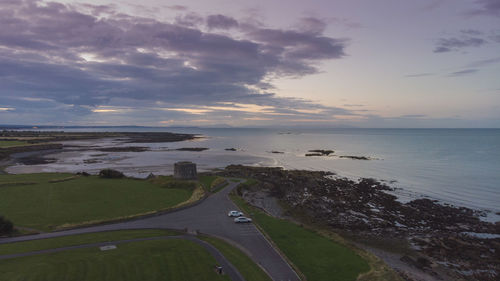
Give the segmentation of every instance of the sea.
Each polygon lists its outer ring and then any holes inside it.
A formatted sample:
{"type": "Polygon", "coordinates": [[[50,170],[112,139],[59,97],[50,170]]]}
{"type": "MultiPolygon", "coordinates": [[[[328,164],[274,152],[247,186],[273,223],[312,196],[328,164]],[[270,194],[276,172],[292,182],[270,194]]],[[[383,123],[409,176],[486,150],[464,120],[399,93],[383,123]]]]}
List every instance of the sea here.
{"type": "MultiPolygon", "coordinates": [[[[67,131],[164,131],[198,134],[200,139],[171,143],[132,144],[151,147],[151,151],[141,152],[111,152],[82,151],[58,152],[45,156],[58,160],[54,163],[26,166],[17,164],[6,169],[10,173],[40,172],[74,172],[83,171],[96,172],[100,169],[109,167],[118,169],[131,176],[144,177],[150,174],[172,174],[172,164],[177,161],[192,161],[198,164],[199,170],[209,170],[233,164],[260,166],[276,166],[288,169],[299,169],[329,171],[340,177],[355,179],[370,177],[382,181],[395,188],[395,193],[402,202],[418,198],[430,198],[441,202],[486,211],[486,220],[498,221],[499,216],[495,214],[500,212],[500,129],[369,129],[347,128],[316,129],[246,128],[172,128],[114,127],[108,128],[85,128],[63,129],[67,131]],[[308,157],[304,155],[314,149],[334,150],[333,155],[308,157]],[[207,147],[207,151],[195,152],[174,150],[183,147],[207,147]],[[371,160],[358,160],[339,156],[364,156],[371,160]],[[237,151],[226,150],[232,148],[237,151]]],[[[66,142],[70,144],[103,147],[132,145],[114,139],[66,142]]]]}

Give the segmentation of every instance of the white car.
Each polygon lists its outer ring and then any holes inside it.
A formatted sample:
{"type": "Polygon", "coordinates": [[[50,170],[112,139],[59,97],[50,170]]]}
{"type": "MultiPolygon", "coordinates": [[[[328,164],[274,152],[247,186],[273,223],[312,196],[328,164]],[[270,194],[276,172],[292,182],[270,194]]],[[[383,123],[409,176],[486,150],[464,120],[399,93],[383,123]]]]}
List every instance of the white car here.
{"type": "Polygon", "coordinates": [[[230,211],[228,214],[228,217],[238,217],[243,216],[243,213],[242,212],[233,210],[234,211],[230,211]]]}
{"type": "Polygon", "coordinates": [[[252,222],[252,219],[245,217],[241,217],[243,216],[239,217],[238,217],[234,219],[234,222],[237,223],[248,223],[252,222]]]}

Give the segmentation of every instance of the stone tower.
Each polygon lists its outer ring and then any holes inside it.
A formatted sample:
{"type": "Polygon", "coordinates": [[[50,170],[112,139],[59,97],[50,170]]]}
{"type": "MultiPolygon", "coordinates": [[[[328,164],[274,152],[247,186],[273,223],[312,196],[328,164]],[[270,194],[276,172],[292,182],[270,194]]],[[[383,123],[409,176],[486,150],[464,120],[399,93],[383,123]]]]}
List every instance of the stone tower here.
{"type": "Polygon", "coordinates": [[[197,177],[197,173],[196,164],[191,162],[185,161],[183,162],[178,162],[174,164],[174,178],[179,179],[196,179],[197,177]]]}

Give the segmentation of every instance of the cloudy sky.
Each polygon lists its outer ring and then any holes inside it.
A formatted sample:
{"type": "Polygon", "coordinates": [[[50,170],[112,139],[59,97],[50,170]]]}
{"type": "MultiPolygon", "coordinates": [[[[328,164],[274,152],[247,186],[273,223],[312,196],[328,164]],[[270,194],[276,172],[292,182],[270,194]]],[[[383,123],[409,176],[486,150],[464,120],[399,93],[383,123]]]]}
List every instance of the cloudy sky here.
{"type": "Polygon", "coordinates": [[[228,125],[235,126],[277,126],[436,127],[500,127],[500,0],[286,0],[189,0],[177,1],[155,0],[0,0],[0,124],[200,126],[228,125]]]}

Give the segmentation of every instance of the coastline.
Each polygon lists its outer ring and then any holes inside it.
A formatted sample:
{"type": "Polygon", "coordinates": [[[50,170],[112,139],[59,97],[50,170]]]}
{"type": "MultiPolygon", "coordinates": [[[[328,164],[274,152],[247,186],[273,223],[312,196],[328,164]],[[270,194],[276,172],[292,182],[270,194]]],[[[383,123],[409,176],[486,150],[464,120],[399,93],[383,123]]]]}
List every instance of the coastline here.
{"type": "MultiPolygon", "coordinates": [[[[173,172],[170,166],[177,161],[195,161],[203,172],[236,164],[269,167],[279,166],[288,169],[303,169],[317,171],[331,171],[341,176],[356,180],[363,177],[370,177],[381,181],[394,188],[392,192],[402,203],[421,198],[436,199],[445,204],[449,204],[487,211],[482,219],[489,221],[498,220],[500,194],[497,184],[500,179],[494,168],[498,163],[494,154],[490,153],[491,163],[485,171],[484,167],[487,162],[471,170],[458,170],[456,166],[458,162],[449,162],[446,158],[437,162],[426,154],[407,152],[411,147],[397,150],[393,153],[410,153],[411,157],[401,158],[397,155],[390,155],[376,147],[360,148],[356,145],[354,150],[339,141],[348,140],[350,144],[352,136],[357,143],[373,142],[373,135],[381,134],[382,138],[400,135],[394,140],[398,142],[416,137],[424,137],[429,132],[438,135],[440,140],[449,135],[454,137],[464,132],[470,134],[469,130],[385,130],[336,130],[326,134],[315,135],[308,131],[297,131],[292,134],[282,134],[279,130],[237,129],[211,129],[177,128],[171,135],[192,136],[188,139],[173,142],[131,143],[122,137],[109,137],[128,133],[112,132],[88,132],[89,135],[98,134],[105,138],[96,139],[63,141],[65,148],[59,153],[46,156],[51,163],[36,165],[18,165],[7,168],[7,172],[14,173],[62,171],[72,173],[82,171],[98,172],[102,168],[113,168],[122,169],[128,176],[145,177],[151,172],[158,174],[167,175],[173,172]],[[333,149],[334,155],[305,157],[309,150],[326,150],[333,149]],[[337,157],[344,155],[365,156],[376,160],[362,160],[348,159],[337,157]],[[205,147],[210,149],[203,151],[177,151],[186,147],[205,147]],[[145,151],[136,153],[126,147],[136,147],[145,151]],[[285,152],[281,154],[270,153],[270,151],[285,152]],[[469,186],[474,186],[474,193],[471,193],[469,186]],[[443,174],[451,170],[453,174],[443,174]],[[389,136],[382,135],[389,131],[389,136]],[[104,152],[98,150],[112,150],[104,152]]],[[[486,134],[492,142],[497,133],[500,141],[500,130],[486,130],[486,134]]],[[[475,161],[483,161],[483,154],[478,154],[475,161]]],[[[453,146],[448,151],[461,155],[453,146]]],[[[489,150],[480,149],[477,153],[484,153],[489,150]]],[[[384,146],[393,142],[383,141],[384,146]]],[[[136,136],[143,132],[131,132],[136,136]]],[[[80,132],[68,132],[72,134],[83,134],[80,132]]],[[[171,134],[166,131],[157,134],[171,134]]],[[[481,131],[473,130],[474,135],[481,131]]],[[[461,158],[470,159],[473,155],[461,158]]],[[[476,164],[472,161],[467,167],[476,164]]],[[[429,150],[423,146],[418,149],[429,150]]]]}
{"type": "MultiPolygon", "coordinates": [[[[493,235],[499,235],[499,222],[495,225],[482,221],[485,213],[467,208],[456,207],[445,203],[432,200],[427,196],[415,196],[409,200],[400,200],[395,195],[399,191],[388,182],[371,180],[365,184],[368,188],[355,196],[344,201],[344,211],[336,215],[338,220],[333,224],[332,232],[343,235],[360,247],[378,256],[393,268],[418,280],[419,273],[431,280],[432,274],[446,274],[450,271],[448,261],[436,260],[436,252],[445,257],[453,256],[452,252],[443,255],[443,251],[450,251],[458,245],[451,246],[447,244],[458,240],[462,251],[486,250],[485,245],[495,248],[491,243],[500,239],[496,236],[488,238],[473,236],[477,234],[489,233],[493,235]],[[442,222],[421,226],[418,222],[429,218],[416,217],[410,224],[398,213],[409,208],[416,208],[422,210],[430,210],[446,218],[457,217],[449,222],[442,222]],[[345,205],[347,201],[355,201],[367,196],[390,204],[381,209],[367,208],[357,204],[345,205]],[[410,253],[394,253],[389,245],[393,241],[407,241],[408,245],[403,248],[410,253]],[[379,214],[387,208],[392,209],[381,218],[379,214]],[[390,237],[388,241],[379,238],[390,237]],[[467,226],[459,225],[466,221],[467,226]],[[353,236],[352,233],[363,234],[353,236]]],[[[141,171],[145,174],[152,173],[151,169],[161,167],[163,172],[171,173],[165,165],[164,154],[175,160],[187,158],[199,162],[205,157],[218,160],[221,155],[231,161],[241,153],[252,154],[242,149],[226,149],[219,151],[204,143],[200,145],[200,137],[178,140],[167,143],[163,141],[150,143],[134,142],[124,137],[103,138],[63,141],[57,150],[39,150],[18,152],[9,160],[1,160],[0,165],[14,165],[19,157],[24,153],[36,158],[56,159],[54,162],[13,166],[8,167],[7,171],[16,167],[34,168],[34,171],[45,172],[47,167],[51,169],[61,169],[69,159],[76,169],[70,172],[83,171],[92,171],[90,167],[113,167],[131,172],[141,171]],[[152,160],[152,155],[160,155],[163,161],[154,166],[137,166],[136,159],[152,160]]],[[[314,170],[301,171],[303,177],[316,181],[323,181],[341,183],[346,186],[355,186],[356,181],[333,173],[314,170]]],[[[267,153],[272,156],[262,166],[282,163],[279,157],[286,157],[286,153],[267,153]]],[[[289,219],[303,223],[304,217],[289,210],[285,210],[289,219]]],[[[265,174],[276,169],[268,167],[246,167],[242,170],[260,169],[261,173],[265,174]]],[[[475,271],[463,264],[451,263],[460,272],[475,271]]],[[[228,174],[232,176],[258,177],[252,172],[228,174]]],[[[200,165],[201,170],[212,170],[221,166],[218,161],[215,167],[200,165]]],[[[322,160],[334,159],[328,155],[322,156],[307,157],[322,160]]],[[[315,216],[310,214],[305,223],[311,223],[310,219],[315,216]]],[[[270,172],[268,179],[274,178],[275,172],[270,172]]],[[[284,173],[294,173],[293,169],[286,169],[284,173]]],[[[242,158],[255,166],[256,161],[247,161],[249,158],[242,158]]],[[[320,217],[330,212],[337,207],[332,207],[320,217]]],[[[296,201],[303,195],[296,193],[296,201]]],[[[313,225],[317,225],[319,221],[312,221],[313,225]]],[[[354,159],[340,161],[358,161],[354,159]]],[[[300,178],[296,178],[296,182],[301,182],[300,178]]],[[[331,219],[324,219],[331,224],[331,219]]],[[[318,210],[325,209],[319,205],[318,210]]],[[[480,253],[475,253],[474,256],[480,256],[480,253]]],[[[297,150],[296,154],[304,153],[297,150]]],[[[290,201],[284,205],[290,206],[290,201]]],[[[306,201],[310,198],[301,198],[306,201]]],[[[254,160],[259,158],[256,154],[254,160]]],[[[309,189],[305,194],[311,193],[309,189]]],[[[324,199],[318,198],[319,202],[324,199]]]]}
{"type": "Polygon", "coordinates": [[[328,172],[293,170],[285,170],[278,168],[263,168],[239,166],[231,166],[218,173],[223,176],[252,178],[257,180],[254,185],[246,185],[238,190],[238,194],[250,204],[265,211],[271,215],[288,219],[317,231],[337,233],[362,248],[378,256],[409,280],[454,280],[462,278],[469,280],[495,280],[500,272],[497,256],[500,251],[500,221],[494,224],[479,220],[479,212],[464,207],[444,206],[430,199],[417,199],[404,204],[397,202],[395,197],[387,193],[391,187],[372,179],[362,179],[356,182],[345,178],[331,179],[328,172]],[[489,233],[489,235],[471,235],[471,233],[489,233]]]}

